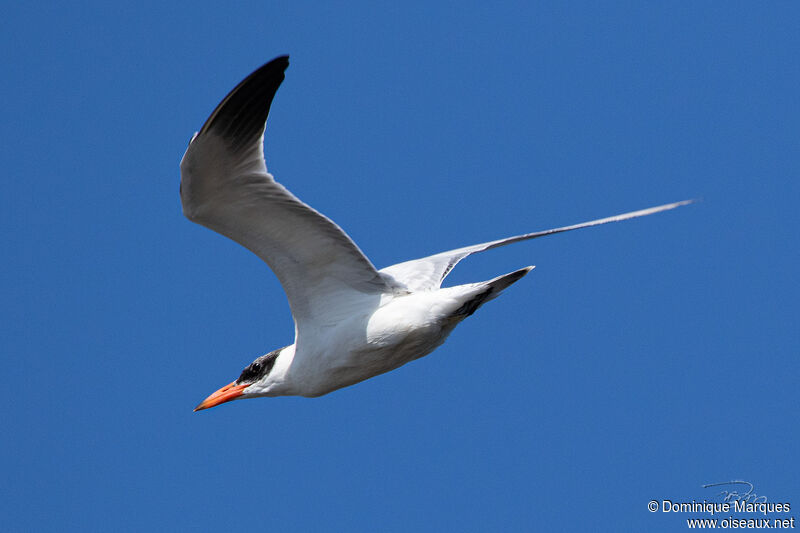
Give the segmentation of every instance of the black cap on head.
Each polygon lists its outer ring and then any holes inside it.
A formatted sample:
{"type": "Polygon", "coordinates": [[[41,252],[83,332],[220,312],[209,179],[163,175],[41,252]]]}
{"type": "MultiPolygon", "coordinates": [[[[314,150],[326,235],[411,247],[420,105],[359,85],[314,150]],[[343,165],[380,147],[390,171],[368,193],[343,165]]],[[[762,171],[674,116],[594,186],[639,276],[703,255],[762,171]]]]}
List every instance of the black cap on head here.
{"type": "Polygon", "coordinates": [[[278,356],[283,349],[281,348],[259,357],[244,369],[235,383],[238,385],[255,383],[268,375],[272,369],[278,356]]]}

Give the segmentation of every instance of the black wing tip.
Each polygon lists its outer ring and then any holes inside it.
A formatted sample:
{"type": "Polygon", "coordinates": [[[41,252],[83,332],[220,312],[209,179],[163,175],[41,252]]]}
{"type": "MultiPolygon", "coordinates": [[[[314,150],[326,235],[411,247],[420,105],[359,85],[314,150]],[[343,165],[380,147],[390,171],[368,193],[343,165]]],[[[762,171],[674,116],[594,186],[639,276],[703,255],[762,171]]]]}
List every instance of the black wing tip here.
{"type": "Polygon", "coordinates": [[[286,54],[278,56],[266,64],[268,65],[272,63],[274,63],[277,65],[283,65],[283,70],[284,70],[288,67],[289,63],[289,54],[286,54]]]}
{"type": "Polygon", "coordinates": [[[285,54],[276,57],[273,59],[265,63],[255,70],[242,81],[239,85],[241,85],[251,78],[257,76],[261,73],[270,72],[274,74],[283,74],[289,65],[289,54],[285,54]]]}
{"type": "Polygon", "coordinates": [[[212,129],[236,143],[250,141],[252,137],[262,132],[275,94],[285,77],[285,71],[289,64],[289,55],[281,55],[264,64],[250,74],[235,87],[218,105],[206,121],[198,134],[202,135],[212,129]]]}

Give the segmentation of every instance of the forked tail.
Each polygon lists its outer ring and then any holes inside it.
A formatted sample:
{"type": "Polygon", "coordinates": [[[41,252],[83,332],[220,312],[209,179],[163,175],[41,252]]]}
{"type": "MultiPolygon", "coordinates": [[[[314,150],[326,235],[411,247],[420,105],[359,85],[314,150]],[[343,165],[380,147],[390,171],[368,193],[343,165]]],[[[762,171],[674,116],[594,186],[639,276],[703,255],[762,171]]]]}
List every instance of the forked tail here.
{"type": "Polygon", "coordinates": [[[466,318],[472,314],[481,306],[488,301],[493,299],[500,295],[502,291],[514,283],[518,281],[535,267],[529,266],[510,273],[502,275],[486,282],[475,284],[475,290],[454,313],[455,316],[466,318]]]}

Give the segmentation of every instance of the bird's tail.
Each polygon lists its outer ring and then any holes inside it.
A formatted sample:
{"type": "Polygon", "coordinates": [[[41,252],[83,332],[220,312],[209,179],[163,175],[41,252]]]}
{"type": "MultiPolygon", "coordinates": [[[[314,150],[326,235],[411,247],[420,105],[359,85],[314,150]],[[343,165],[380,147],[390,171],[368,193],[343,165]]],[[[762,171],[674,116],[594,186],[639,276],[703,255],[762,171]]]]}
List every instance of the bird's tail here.
{"type": "Polygon", "coordinates": [[[473,289],[467,294],[465,299],[461,306],[455,311],[454,316],[463,319],[472,314],[481,306],[485,303],[499,296],[501,292],[509,286],[518,281],[534,268],[534,266],[529,266],[510,273],[499,276],[491,280],[479,283],[473,284],[473,289]]]}

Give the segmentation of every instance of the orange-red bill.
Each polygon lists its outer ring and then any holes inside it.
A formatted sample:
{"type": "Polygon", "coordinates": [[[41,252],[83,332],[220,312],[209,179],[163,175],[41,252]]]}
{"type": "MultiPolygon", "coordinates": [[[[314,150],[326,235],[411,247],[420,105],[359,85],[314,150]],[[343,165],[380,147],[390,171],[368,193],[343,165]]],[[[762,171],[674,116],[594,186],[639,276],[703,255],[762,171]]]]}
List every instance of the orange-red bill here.
{"type": "Polygon", "coordinates": [[[194,409],[195,412],[201,410],[213,407],[232,400],[242,395],[244,389],[248,387],[250,384],[236,385],[235,381],[221,388],[209,396],[194,409]]]}

